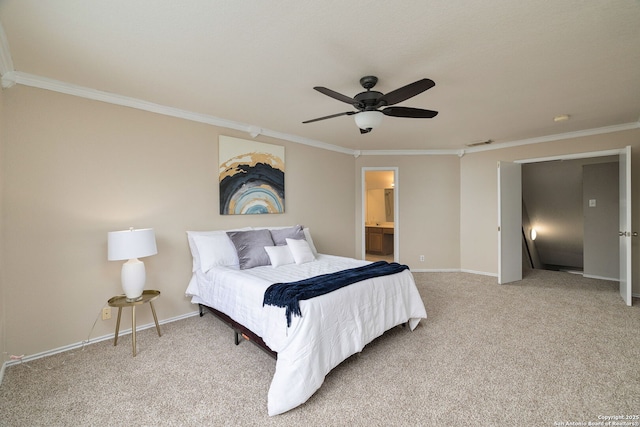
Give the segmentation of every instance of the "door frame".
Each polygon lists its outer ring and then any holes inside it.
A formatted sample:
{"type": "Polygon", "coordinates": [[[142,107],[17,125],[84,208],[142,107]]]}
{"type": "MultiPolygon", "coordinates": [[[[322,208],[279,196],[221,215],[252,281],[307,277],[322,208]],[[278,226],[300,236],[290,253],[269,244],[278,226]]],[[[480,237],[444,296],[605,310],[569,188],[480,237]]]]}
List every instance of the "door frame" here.
{"type": "MultiPolygon", "coordinates": [[[[629,146],[618,149],[615,149],[599,151],[568,154],[555,156],[516,160],[512,162],[523,164],[562,160],[567,160],[582,159],[596,157],[619,156],[629,153],[628,157],[630,160],[630,147],[629,146]]],[[[629,277],[626,278],[627,286],[632,288],[632,273],[630,268],[625,268],[629,277]]],[[[498,245],[498,268],[500,268],[500,261],[503,257],[500,245],[498,245]]],[[[630,189],[626,191],[627,195],[626,206],[631,206],[631,202],[630,197],[631,193],[630,189]]],[[[631,251],[626,255],[626,259],[631,258],[631,251]]],[[[630,232],[632,224],[628,222],[627,226],[630,232]]],[[[622,285],[622,281],[626,279],[620,276],[621,287],[622,285]]],[[[631,170],[628,171],[630,177],[631,170]]],[[[522,230],[518,230],[519,235],[522,230]]],[[[624,262],[621,258],[620,263],[624,262]]],[[[500,183],[498,179],[498,187],[500,183]]],[[[521,204],[521,200],[517,202],[521,204]]],[[[629,303],[626,299],[625,303],[629,303]]],[[[497,236],[500,240],[500,235],[497,236]]],[[[522,268],[521,263],[520,264],[520,268],[522,268]]]]}
{"type": "Polygon", "coordinates": [[[498,161],[498,249],[499,253],[498,262],[498,284],[504,284],[522,280],[523,275],[522,268],[522,237],[520,231],[522,227],[522,165],[516,162],[498,161]]]}
{"type": "Polygon", "coordinates": [[[362,167],[361,172],[361,207],[360,218],[361,240],[360,258],[364,260],[366,257],[366,237],[365,235],[366,219],[365,215],[366,211],[366,172],[371,171],[393,171],[394,195],[394,261],[399,263],[399,243],[400,229],[399,206],[399,167],[362,167]]]}
{"type": "Polygon", "coordinates": [[[631,147],[627,146],[625,150],[619,154],[619,180],[620,184],[619,193],[620,206],[619,219],[620,230],[619,233],[619,252],[620,256],[619,291],[622,298],[627,306],[632,306],[632,290],[633,286],[632,277],[632,236],[637,233],[632,233],[632,223],[631,162],[631,147]]]}

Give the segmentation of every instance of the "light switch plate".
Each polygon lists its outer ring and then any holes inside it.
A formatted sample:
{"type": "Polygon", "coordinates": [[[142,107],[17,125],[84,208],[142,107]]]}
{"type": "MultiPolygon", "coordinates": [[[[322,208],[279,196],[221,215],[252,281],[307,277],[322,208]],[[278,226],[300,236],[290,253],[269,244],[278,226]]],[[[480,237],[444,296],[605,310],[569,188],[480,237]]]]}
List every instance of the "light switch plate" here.
{"type": "Polygon", "coordinates": [[[589,202],[589,207],[596,207],[596,199],[590,199],[589,202]]]}

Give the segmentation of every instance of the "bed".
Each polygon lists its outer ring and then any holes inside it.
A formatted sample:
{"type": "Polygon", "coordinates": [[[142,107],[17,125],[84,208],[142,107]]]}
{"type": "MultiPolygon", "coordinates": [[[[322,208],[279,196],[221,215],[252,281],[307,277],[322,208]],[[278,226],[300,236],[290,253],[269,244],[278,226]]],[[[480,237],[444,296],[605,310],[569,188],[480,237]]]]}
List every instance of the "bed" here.
{"type": "Polygon", "coordinates": [[[276,358],[276,369],[269,389],[267,403],[269,415],[277,415],[297,407],[309,399],[322,384],[326,375],[336,366],[350,356],[362,350],[364,346],[393,327],[406,324],[412,331],[427,314],[410,270],[363,280],[321,295],[299,302],[300,315],[291,315],[288,322],[285,308],[264,303],[265,292],[275,283],[286,283],[360,267],[370,263],[366,261],[317,253],[309,230],[301,226],[270,228],[247,228],[227,231],[187,232],[189,244],[193,258],[193,273],[186,292],[192,303],[208,308],[236,330],[251,339],[276,358]]]}

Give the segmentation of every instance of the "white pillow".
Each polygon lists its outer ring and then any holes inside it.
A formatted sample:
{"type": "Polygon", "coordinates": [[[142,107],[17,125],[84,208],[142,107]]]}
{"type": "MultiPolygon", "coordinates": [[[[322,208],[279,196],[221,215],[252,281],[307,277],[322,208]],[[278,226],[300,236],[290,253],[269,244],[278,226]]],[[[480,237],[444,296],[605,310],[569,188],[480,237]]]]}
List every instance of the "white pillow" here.
{"type": "Polygon", "coordinates": [[[199,256],[200,266],[200,270],[206,273],[215,266],[239,266],[239,261],[236,250],[231,240],[226,233],[222,233],[205,236],[194,236],[194,241],[196,245],[199,256]]]}
{"type": "Polygon", "coordinates": [[[190,250],[192,257],[192,273],[200,269],[200,259],[195,242],[194,237],[198,235],[209,235],[216,232],[210,232],[212,231],[207,232],[187,231],[188,242],[190,250]]]}
{"type": "Polygon", "coordinates": [[[303,230],[305,237],[305,239],[311,249],[312,253],[313,253],[314,257],[317,257],[318,253],[315,246],[311,236],[309,228],[304,228],[303,230]]]}
{"type": "Polygon", "coordinates": [[[282,265],[293,264],[295,261],[291,252],[287,244],[280,246],[265,246],[265,249],[269,257],[272,266],[275,268],[282,265]]]}
{"type": "MultiPolygon", "coordinates": [[[[223,235],[228,238],[226,234],[226,230],[219,230],[215,231],[187,231],[188,241],[193,260],[192,265],[192,272],[199,270],[206,271],[202,270],[201,263],[201,257],[197,246],[195,242],[195,237],[200,236],[208,236],[223,235]]],[[[238,231],[245,231],[250,229],[250,227],[245,227],[247,228],[238,229],[238,231]]],[[[235,253],[237,258],[237,254],[234,247],[232,246],[234,255],[235,253]]],[[[211,256],[211,252],[204,250],[211,256]]],[[[236,267],[238,263],[236,258],[235,263],[236,267]]],[[[215,245],[215,242],[211,242],[211,244],[215,245]]],[[[212,252],[216,253],[219,251],[214,251],[212,252]]],[[[229,244],[231,243],[229,238],[229,244]]],[[[209,261],[207,264],[210,265],[209,261]]],[[[222,264],[216,264],[219,265],[224,265],[222,264]]],[[[210,267],[206,270],[210,269],[210,267]]]]}
{"type": "Polygon", "coordinates": [[[293,256],[294,260],[296,264],[302,264],[316,260],[315,257],[308,242],[305,240],[298,240],[287,238],[286,241],[289,248],[293,256]]]}

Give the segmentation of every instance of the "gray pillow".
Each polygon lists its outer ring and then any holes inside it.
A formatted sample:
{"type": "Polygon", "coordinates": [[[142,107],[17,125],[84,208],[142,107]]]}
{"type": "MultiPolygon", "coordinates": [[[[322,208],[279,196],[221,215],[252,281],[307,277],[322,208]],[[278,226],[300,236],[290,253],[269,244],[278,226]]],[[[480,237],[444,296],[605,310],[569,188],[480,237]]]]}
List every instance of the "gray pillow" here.
{"type": "Polygon", "coordinates": [[[226,233],[234,244],[238,256],[240,269],[247,269],[258,266],[270,265],[270,260],[264,246],[275,246],[269,230],[265,229],[263,230],[235,231],[226,233]]]}
{"type": "Polygon", "coordinates": [[[274,242],[276,246],[281,246],[287,244],[286,239],[288,238],[296,240],[306,240],[305,235],[303,230],[303,226],[299,225],[295,225],[297,226],[280,229],[271,229],[270,232],[274,242]]]}

